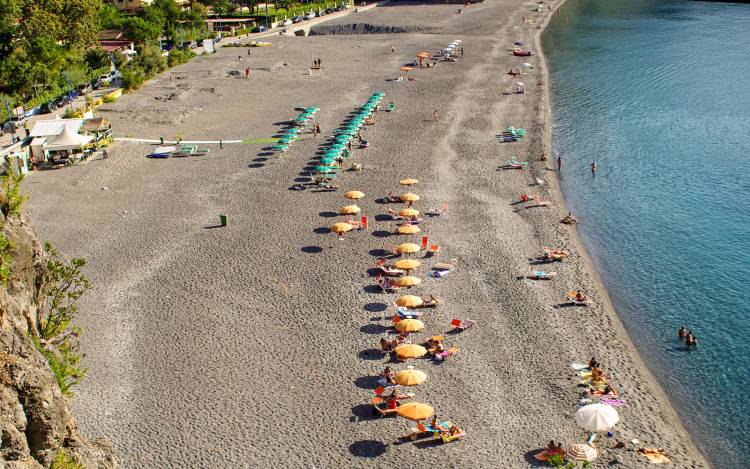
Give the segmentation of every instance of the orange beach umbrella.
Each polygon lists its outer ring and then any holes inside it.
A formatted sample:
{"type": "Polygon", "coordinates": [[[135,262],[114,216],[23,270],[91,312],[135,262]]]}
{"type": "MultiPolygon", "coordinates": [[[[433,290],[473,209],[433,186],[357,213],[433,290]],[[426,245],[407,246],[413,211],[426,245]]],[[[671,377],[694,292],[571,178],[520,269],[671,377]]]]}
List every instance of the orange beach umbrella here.
{"type": "Polygon", "coordinates": [[[424,324],[422,321],[415,319],[404,319],[395,324],[395,329],[400,332],[418,332],[424,328],[424,324]]]}
{"type": "Polygon", "coordinates": [[[403,217],[407,217],[418,216],[420,212],[418,210],[410,208],[404,208],[406,209],[402,209],[399,213],[399,215],[403,217]]]}
{"type": "Polygon", "coordinates": [[[402,225],[404,226],[400,226],[397,230],[398,233],[404,235],[415,234],[421,232],[421,230],[418,226],[414,225],[402,225]]]}
{"type": "Polygon", "coordinates": [[[406,254],[415,253],[419,251],[420,251],[420,246],[416,244],[412,243],[403,243],[398,246],[397,245],[396,251],[402,254],[406,254]]]}
{"type": "Polygon", "coordinates": [[[395,300],[396,305],[404,307],[410,307],[412,308],[417,307],[423,304],[423,300],[419,296],[411,295],[403,295],[395,300]]]}
{"type": "Polygon", "coordinates": [[[405,277],[400,277],[393,282],[400,287],[409,287],[418,285],[422,282],[420,278],[412,276],[403,276],[405,277]]]}
{"type": "Polygon", "coordinates": [[[418,201],[420,200],[420,196],[416,194],[412,193],[404,193],[406,194],[402,194],[399,198],[402,202],[413,202],[418,201]]]}
{"type": "Polygon", "coordinates": [[[352,230],[354,228],[351,224],[343,222],[340,222],[333,224],[330,228],[331,231],[338,234],[344,233],[352,230]]]}
{"type": "Polygon", "coordinates": [[[349,205],[342,207],[340,210],[340,214],[345,215],[351,215],[356,214],[361,212],[361,208],[356,205],[349,205]]]}
{"type": "Polygon", "coordinates": [[[394,350],[396,354],[397,358],[405,359],[406,358],[418,358],[426,355],[427,351],[424,347],[417,344],[402,344],[395,348],[394,350]]]}
{"type": "Polygon", "coordinates": [[[435,410],[428,404],[415,402],[409,402],[399,406],[398,411],[398,415],[407,419],[416,421],[426,419],[432,416],[435,410]]]}
{"type": "Polygon", "coordinates": [[[345,197],[349,199],[360,199],[364,197],[365,195],[363,192],[355,190],[345,192],[344,197],[345,197]]]}

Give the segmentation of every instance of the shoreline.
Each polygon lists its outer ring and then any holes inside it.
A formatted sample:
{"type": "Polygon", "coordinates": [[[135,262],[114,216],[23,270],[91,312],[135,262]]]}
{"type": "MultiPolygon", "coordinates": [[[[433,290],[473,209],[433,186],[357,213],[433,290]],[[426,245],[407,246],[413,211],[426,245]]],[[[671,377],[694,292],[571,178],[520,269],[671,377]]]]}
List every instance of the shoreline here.
{"type": "MultiPolygon", "coordinates": [[[[268,156],[260,146],[232,145],[199,158],[145,159],[148,145],[117,142],[108,160],[36,175],[28,183],[33,192],[29,206],[41,235],[72,255],[86,257],[97,292],[81,304],[84,347],[91,370],[76,403],[83,432],[110,437],[126,465],[137,467],[294,464],[303,461],[316,466],[380,464],[437,465],[449,460],[463,467],[532,465],[527,455],[553,438],[574,444],[586,437],[573,423],[578,381],[568,364],[597,356],[629,402],[615,431],[619,439],[641,438],[646,446],[665,446],[680,466],[707,467],[626,334],[576,233],[556,222],[564,202],[555,178],[535,162],[534,171],[543,173],[556,208],[525,210],[508,203],[529,189],[529,172],[493,171],[496,164],[517,154],[539,155],[539,149],[551,143],[550,107],[540,106],[536,84],[523,97],[500,93],[499,87],[509,86],[507,67],[518,61],[509,54],[511,29],[532,6],[491,0],[456,15],[454,5],[391,5],[362,12],[358,19],[396,25],[434,24],[435,33],[269,39],[272,43],[238,65],[236,52],[224,50],[181,66],[179,80],[156,77],[140,90],[101,110],[119,131],[147,137],[183,130],[190,141],[271,136],[301,106],[320,106],[317,118],[326,137],[377,88],[397,105],[394,113],[378,113],[378,123],[365,131],[371,148],[355,151],[353,162],[365,163],[366,171],[341,174],[338,193],[286,190],[308,174],[303,169],[320,147],[320,137],[304,136],[279,160],[268,156]],[[478,321],[473,330],[448,337],[462,352],[443,365],[415,362],[430,378],[415,390],[443,416],[456,419],[469,435],[460,442],[429,448],[393,443],[410,425],[399,419],[374,419],[370,405],[373,377],[389,363],[375,348],[388,329],[388,308],[393,296],[374,291],[368,269],[385,244],[396,241],[393,224],[378,217],[387,207],[372,200],[396,189],[402,177],[419,177],[415,191],[424,196],[422,210],[450,201],[450,212],[420,225],[443,249],[442,259],[459,258],[459,268],[444,280],[426,279],[419,294],[437,294],[447,305],[430,312],[427,333],[442,333],[455,316],[478,321]],[[371,230],[350,234],[340,243],[326,230],[351,188],[366,192],[359,205],[375,218],[371,230]],[[416,82],[388,82],[417,50],[436,50],[461,37],[468,53],[457,62],[411,72],[416,82]],[[561,277],[549,283],[518,280],[530,257],[552,242],[574,248],[571,260],[557,267],[561,277]],[[557,307],[565,290],[576,283],[592,291],[598,304],[589,309],[557,307]],[[527,141],[500,145],[493,135],[508,122],[530,129],[527,141]],[[227,72],[249,63],[255,67],[251,81],[230,78],[227,72]],[[313,77],[304,74],[311,57],[323,57],[324,71],[313,77]],[[210,229],[218,213],[230,214],[228,228],[210,229]],[[430,119],[433,106],[441,108],[441,121],[430,119]],[[266,422],[269,430],[257,433],[258,421],[266,422]]],[[[544,95],[549,103],[549,79],[539,29],[533,40],[545,79],[544,95]]],[[[638,467],[646,461],[622,452],[626,467],[638,467]]]]}
{"type": "MultiPolygon", "coordinates": [[[[650,391],[659,398],[670,415],[673,424],[680,429],[683,435],[692,445],[695,451],[703,457],[708,467],[712,467],[710,463],[698,449],[690,434],[672,403],[669,397],[646,364],[640,352],[632,341],[619,316],[589,252],[576,229],[574,239],[576,244],[579,248],[587,270],[592,274],[596,287],[606,299],[605,310],[615,318],[618,332],[627,342],[633,358],[649,381],[650,391]]],[[[545,78],[544,95],[545,105],[540,111],[546,121],[543,147],[552,162],[554,160],[552,125],[551,74],[549,70],[547,56],[542,46],[542,37],[556,13],[566,4],[568,0],[559,0],[542,25],[535,37],[541,59],[542,72],[545,78]]],[[[566,212],[570,212],[561,189],[559,175],[555,172],[553,191],[556,198],[561,201],[566,212]]]]}

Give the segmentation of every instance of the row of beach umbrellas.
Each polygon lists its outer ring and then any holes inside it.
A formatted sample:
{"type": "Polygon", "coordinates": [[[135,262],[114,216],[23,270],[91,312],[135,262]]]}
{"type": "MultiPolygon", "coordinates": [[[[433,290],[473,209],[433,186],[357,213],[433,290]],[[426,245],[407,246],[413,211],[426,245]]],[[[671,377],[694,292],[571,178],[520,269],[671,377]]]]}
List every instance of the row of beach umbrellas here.
{"type": "Polygon", "coordinates": [[[288,150],[290,144],[294,142],[298,137],[302,126],[306,125],[319,109],[320,108],[312,106],[305,109],[293,120],[297,126],[289,128],[283,132],[276,144],[272,149],[279,152],[284,152],[288,150]]]}

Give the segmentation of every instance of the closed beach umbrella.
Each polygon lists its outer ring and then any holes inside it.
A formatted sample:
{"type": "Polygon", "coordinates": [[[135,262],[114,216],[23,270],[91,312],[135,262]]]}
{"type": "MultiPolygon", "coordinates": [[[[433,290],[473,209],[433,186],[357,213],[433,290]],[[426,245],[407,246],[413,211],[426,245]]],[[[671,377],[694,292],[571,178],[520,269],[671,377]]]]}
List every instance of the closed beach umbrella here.
{"type": "Polygon", "coordinates": [[[417,307],[423,304],[423,300],[419,296],[411,295],[403,295],[395,300],[395,303],[399,306],[411,308],[417,307]]]}
{"type": "Polygon", "coordinates": [[[403,217],[407,217],[418,216],[420,212],[418,210],[410,208],[404,208],[406,209],[402,209],[399,213],[399,215],[403,217]]]}
{"type": "Polygon", "coordinates": [[[331,231],[339,234],[347,232],[352,230],[354,228],[351,224],[343,222],[340,222],[333,224],[330,228],[331,231]]]}
{"type": "Polygon", "coordinates": [[[347,215],[351,215],[356,214],[361,212],[361,208],[356,205],[349,205],[342,207],[340,211],[340,214],[347,215]]]}
{"type": "Polygon", "coordinates": [[[395,329],[400,332],[417,332],[423,329],[424,325],[422,321],[415,319],[405,319],[400,321],[395,325],[395,329]]]}
{"type": "Polygon", "coordinates": [[[394,265],[397,269],[410,270],[414,269],[420,266],[421,262],[415,259],[404,259],[397,261],[394,265]]]}
{"type": "Polygon", "coordinates": [[[397,230],[398,233],[404,235],[415,234],[421,232],[421,230],[418,226],[414,225],[402,225],[404,226],[400,226],[397,230]]]}
{"type": "Polygon", "coordinates": [[[403,287],[408,287],[420,285],[422,281],[418,278],[413,276],[405,276],[397,279],[393,282],[398,286],[403,287]]]}
{"type": "Polygon", "coordinates": [[[411,178],[407,178],[399,181],[400,186],[401,185],[405,185],[405,186],[417,184],[419,182],[417,179],[411,178]]]}
{"type": "Polygon", "coordinates": [[[416,421],[426,419],[432,416],[435,410],[429,405],[424,403],[410,402],[399,406],[398,411],[398,415],[407,419],[416,421]]]}
{"type": "Polygon", "coordinates": [[[578,426],[589,432],[603,432],[608,430],[614,426],[619,420],[618,412],[612,406],[599,403],[585,405],[577,410],[575,416],[575,420],[578,426]]]}
{"type": "Polygon", "coordinates": [[[592,461],[596,459],[598,455],[597,449],[585,444],[573,444],[569,449],[567,455],[571,458],[578,461],[592,461]]]}
{"type": "Polygon", "coordinates": [[[344,198],[345,197],[349,199],[360,199],[364,197],[365,195],[363,192],[355,190],[351,191],[349,191],[344,194],[344,198]]]}
{"type": "Polygon", "coordinates": [[[419,358],[427,354],[427,350],[423,346],[415,344],[402,344],[395,348],[394,350],[398,358],[419,358]]]}
{"type": "Polygon", "coordinates": [[[412,243],[401,243],[396,249],[398,253],[404,254],[415,253],[419,251],[420,250],[420,246],[416,244],[412,243]]]}
{"type": "Polygon", "coordinates": [[[413,386],[421,384],[425,381],[427,376],[423,371],[412,369],[408,369],[404,370],[395,373],[394,378],[393,378],[396,383],[403,386],[413,386]]]}
{"type": "Polygon", "coordinates": [[[406,193],[402,195],[398,198],[403,202],[412,202],[419,201],[420,197],[416,194],[412,193],[406,193]]]}

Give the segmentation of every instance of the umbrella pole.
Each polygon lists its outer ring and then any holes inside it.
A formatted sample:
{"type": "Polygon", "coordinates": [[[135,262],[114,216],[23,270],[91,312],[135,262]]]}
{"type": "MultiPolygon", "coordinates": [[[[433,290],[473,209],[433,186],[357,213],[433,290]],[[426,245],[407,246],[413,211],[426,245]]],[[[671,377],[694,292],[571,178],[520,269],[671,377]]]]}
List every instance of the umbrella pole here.
{"type": "Polygon", "coordinates": [[[595,432],[592,432],[589,436],[587,440],[586,439],[586,444],[591,445],[594,441],[597,435],[595,432]]]}

